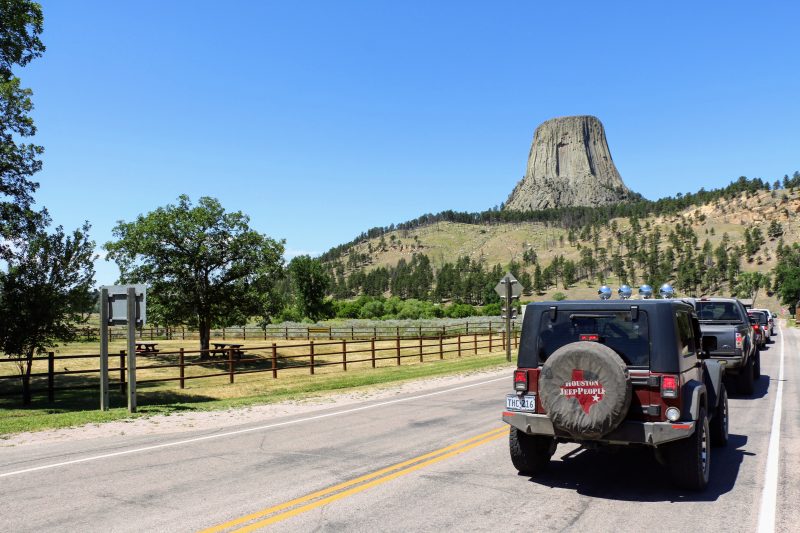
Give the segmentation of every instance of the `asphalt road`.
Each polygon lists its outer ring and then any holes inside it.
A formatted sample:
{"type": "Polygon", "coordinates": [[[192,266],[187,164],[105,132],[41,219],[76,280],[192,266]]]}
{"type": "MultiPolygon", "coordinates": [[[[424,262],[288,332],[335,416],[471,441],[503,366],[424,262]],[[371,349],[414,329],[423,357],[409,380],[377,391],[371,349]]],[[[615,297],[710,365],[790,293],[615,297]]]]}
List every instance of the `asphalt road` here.
{"type": "Polygon", "coordinates": [[[511,374],[467,380],[457,389],[426,391],[413,395],[212,432],[136,437],[118,437],[0,449],[0,531],[15,531],[228,531],[264,528],[285,531],[611,531],[792,531],[800,529],[800,389],[800,331],[784,329],[762,354],[762,377],[752,397],[731,396],[730,445],[712,452],[712,485],[702,494],[673,489],[667,473],[645,450],[587,451],[561,444],[547,475],[534,480],[517,474],[509,460],[506,428],[499,420],[505,393],[510,390],[511,374]],[[773,433],[782,349],[785,356],[779,431],[773,433]]]}

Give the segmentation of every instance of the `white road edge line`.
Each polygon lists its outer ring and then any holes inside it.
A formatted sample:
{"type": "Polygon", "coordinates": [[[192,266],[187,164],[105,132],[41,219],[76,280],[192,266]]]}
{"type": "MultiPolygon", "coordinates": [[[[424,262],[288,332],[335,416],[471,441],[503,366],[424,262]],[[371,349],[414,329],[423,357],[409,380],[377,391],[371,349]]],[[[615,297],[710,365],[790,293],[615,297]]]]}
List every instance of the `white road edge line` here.
{"type": "MultiPolygon", "coordinates": [[[[449,393],[455,391],[471,388],[503,380],[510,380],[509,375],[498,378],[411,397],[396,399],[340,411],[277,423],[182,440],[173,442],[120,451],[35,467],[0,474],[0,478],[87,462],[108,458],[177,446],[264,430],[332,417],[385,406],[419,399],[449,393]]],[[[498,413],[503,405],[500,401],[498,413]]]]}
{"type": "Polygon", "coordinates": [[[781,347],[778,380],[773,418],[768,448],[767,464],[759,514],[758,533],[772,533],[775,529],[777,498],[777,491],[779,472],[779,453],[781,430],[782,397],[784,378],[784,333],[779,326],[779,331],[781,342],[781,347]]]}

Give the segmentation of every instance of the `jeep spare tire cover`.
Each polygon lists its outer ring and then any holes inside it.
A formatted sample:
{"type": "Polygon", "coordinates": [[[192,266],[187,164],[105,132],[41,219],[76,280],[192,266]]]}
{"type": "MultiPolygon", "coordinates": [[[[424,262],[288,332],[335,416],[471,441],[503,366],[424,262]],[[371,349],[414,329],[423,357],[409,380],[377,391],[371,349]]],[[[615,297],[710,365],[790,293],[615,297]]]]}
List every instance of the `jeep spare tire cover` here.
{"type": "Polygon", "coordinates": [[[627,415],[632,393],[630,379],[625,362],[609,347],[595,342],[575,342],[563,346],[554,352],[544,363],[539,380],[540,399],[555,428],[562,430],[579,439],[598,439],[616,428],[627,415]]]}

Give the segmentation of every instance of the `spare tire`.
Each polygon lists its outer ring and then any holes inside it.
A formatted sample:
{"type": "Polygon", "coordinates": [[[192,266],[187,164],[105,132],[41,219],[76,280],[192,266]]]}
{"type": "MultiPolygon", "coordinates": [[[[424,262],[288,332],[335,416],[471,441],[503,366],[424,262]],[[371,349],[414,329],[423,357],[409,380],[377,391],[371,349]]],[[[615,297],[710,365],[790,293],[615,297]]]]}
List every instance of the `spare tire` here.
{"type": "Polygon", "coordinates": [[[597,439],[615,429],[627,415],[631,399],[632,391],[629,374],[625,363],[610,347],[594,342],[575,342],[559,348],[544,363],[539,380],[539,393],[542,404],[555,428],[562,430],[578,439],[597,439]]]}

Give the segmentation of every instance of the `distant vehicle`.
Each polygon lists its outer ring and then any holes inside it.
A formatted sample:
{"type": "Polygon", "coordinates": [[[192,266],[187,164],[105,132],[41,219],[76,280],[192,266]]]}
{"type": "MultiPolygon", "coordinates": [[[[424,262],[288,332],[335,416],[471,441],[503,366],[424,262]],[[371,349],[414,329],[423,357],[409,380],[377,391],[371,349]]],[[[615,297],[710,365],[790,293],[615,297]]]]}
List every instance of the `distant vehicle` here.
{"type": "Polygon", "coordinates": [[[756,322],[753,327],[761,333],[761,342],[760,344],[762,347],[771,342],[770,337],[769,312],[766,312],[758,310],[748,310],[748,316],[752,317],[756,322]]]}
{"type": "Polygon", "coordinates": [[[512,463],[523,475],[536,476],[546,468],[559,443],[576,442],[586,447],[617,446],[623,450],[635,445],[651,448],[660,462],[668,467],[675,483],[688,489],[701,490],[707,486],[710,476],[711,445],[725,446],[728,439],[728,398],[723,380],[724,364],[709,357],[715,347],[715,337],[703,338],[693,305],[677,299],[650,300],[608,300],[541,302],[529,304],[523,322],[516,369],[514,373],[514,393],[507,396],[503,420],[511,426],[509,444],[512,463]]]}
{"type": "Polygon", "coordinates": [[[774,327],[777,316],[768,309],[753,309],[753,311],[758,311],[762,312],[766,314],[768,318],[770,332],[770,336],[775,335],[774,327]]]}
{"type": "Polygon", "coordinates": [[[760,377],[760,350],[755,338],[755,332],[743,304],[737,298],[715,298],[687,299],[683,300],[694,304],[703,336],[715,338],[717,347],[710,353],[714,359],[726,362],[726,373],[737,377],[737,388],[742,394],[749,395],[754,393],[754,381],[760,377]]]}

